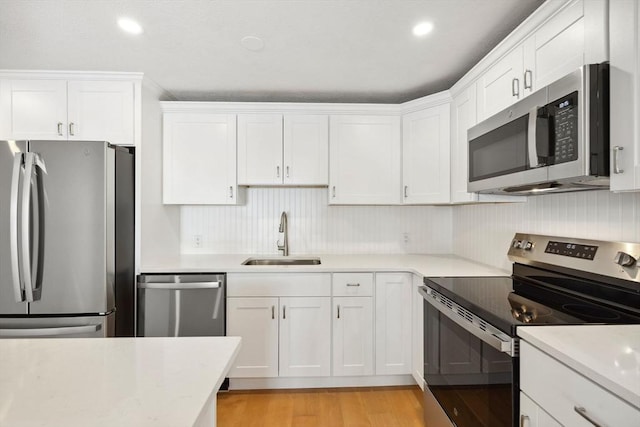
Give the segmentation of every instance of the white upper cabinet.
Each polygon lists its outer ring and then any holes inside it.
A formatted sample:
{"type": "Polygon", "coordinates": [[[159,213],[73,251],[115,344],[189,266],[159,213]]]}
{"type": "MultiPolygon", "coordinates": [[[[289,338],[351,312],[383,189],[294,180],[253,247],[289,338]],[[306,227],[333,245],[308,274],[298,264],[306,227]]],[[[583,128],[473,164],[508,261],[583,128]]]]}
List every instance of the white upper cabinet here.
{"type": "Polygon", "coordinates": [[[327,115],[295,115],[284,116],[284,168],[283,183],[290,185],[305,185],[326,186],[328,182],[328,136],[329,128],[327,115]]]}
{"type": "Polygon", "coordinates": [[[328,116],[325,115],[239,114],[238,119],[238,180],[240,185],[327,185],[328,179],[328,116]]]}
{"type": "Polygon", "coordinates": [[[523,81],[522,77],[523,73],[523,49],[521,45],[513,50],[491,67],[478,79],[477,86],[477,107],[478,121],[481,121],[493,115],[511,105],[522,98],[523,81]]]}
{"type": "Polygon", "coordinates": [[[569,2],[540,26],[521,43],[517,45],[482,74],[477,82],[477,103],[478,121],[482,121],[513,104],[524,97],[575,70],[584,64],[605,62],[609,59],[608,42],[608,0],[575,0],[569,2]]]}
{"type": "Polygon", "coordinates": [[[402,120],[403,132],[403,203],[408,204],[426,204],[449,203],[450,196],[450,105],[447,103],[405,115],[402,120]]]}
{"type": "Polygon", "coordinates": [[[122,145],[136,145],[136,121],[140,113],[139,80],[129,80],[123,79],[107,80],[26,79],[2,78],[0,84],[0,137],[8,139],[81,140],[103,140],[122,145]]]}
{"type": "Polygon", "coordinates": [[[100,139],[119,144],[133,144],[134,134],[134,86],[131,82],[115,81],[69,81],[67,86],[68,94],[68,138],[76,140],[96,140],[100,139]]]}
{"type": "Polygon", "coordinates": [[[401,171],[400,117],[396,116],[332,115],[330,119],[330,167],[329,204],[389,205],[401,203],[401,171]]]}
{"type": "Polygon", "coordinates": [[[611,84],[610,91],[611,102],[610,113],[611,120],[610,125],[611,163],[610,167],[611,187],[612,191],[631,191],[640,190],[640,126],[638,120],[640,116],[640,2],[636,0],[616,0],[610,2],[610,40],[611,44],[610,75],[611,84]]]}
{"type": "Polygon", "coordinates": [[[473,202],[477,200],[477,194],[467,192],[468,170],[468,150],[467,133],[468,129],[477,123],[476,116],[476,85],[472,84],[453,99],[451,110],[451,203],[462,203],[473,202]]]}
{"type": "Polygon", "coordinates": [[[163,117],[163,203],[168,204],[238,204],[236,180],[236,116],[229,114],[195,113],[165,113],[163,117]]]}
{"type": "Polygon", "coordinates": [[[281,114],[238,114],[238,184],[243,185],[268,185],[281,184],[283,179],[283,129],[282,122],[283,118],[281,114]]]}

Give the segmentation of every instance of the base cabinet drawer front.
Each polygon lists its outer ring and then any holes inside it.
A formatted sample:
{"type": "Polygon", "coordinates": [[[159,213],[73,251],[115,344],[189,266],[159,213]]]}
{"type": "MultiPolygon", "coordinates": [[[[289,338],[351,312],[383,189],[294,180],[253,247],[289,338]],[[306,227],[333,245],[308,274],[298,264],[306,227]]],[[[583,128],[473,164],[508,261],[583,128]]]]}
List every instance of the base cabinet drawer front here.
{"type": "Polygon", "coordinates": [[[333,273],[333,296],[373,296],[373,273],[333,273]]]}
{"type": "Polygon", "coordinates": [[[374,374],[373,317],[373,297],[333,297],[333,376],[361,376],[374,374]]]}
{"type": "Polygon", "coordinates": [[[596,423],[603,426],[618,427],[637,427],[640,422],[640,409],[636,408],[545,353],[526,342],[521,341],[520,356],[520,387],[533,401],[562,425],[569,427],[592,427],[596,423]],[[589,417],[593,422],[587,421],[589,417]]]}
{"type": "Polygon", "coordinates": [[[278,298],[227,298],[227,336],[242,336],[241,348],[229,373],[229,378],[278,377],[278,323],[279,303],[278,298]]]}
{"type": "Polygon", "coordinates": [[[284,377],[330,376],[331,345],[331,326],[330,317],[331,307],[330,297],[286,297],[280,299],[279,376],[284,377]]]}

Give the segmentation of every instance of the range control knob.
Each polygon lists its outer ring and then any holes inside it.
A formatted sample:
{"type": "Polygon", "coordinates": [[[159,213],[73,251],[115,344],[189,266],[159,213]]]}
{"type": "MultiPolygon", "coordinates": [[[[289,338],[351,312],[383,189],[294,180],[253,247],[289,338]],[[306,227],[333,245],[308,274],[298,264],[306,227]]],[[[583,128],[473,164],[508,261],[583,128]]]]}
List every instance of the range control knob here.
{"type": "Polygon", "coordinates": [[[625,267],[631,267],[635,265],[637,260],[632,256],[624,252],[618,251],[614,258],[614,262],[619,265],[625,267]]]}

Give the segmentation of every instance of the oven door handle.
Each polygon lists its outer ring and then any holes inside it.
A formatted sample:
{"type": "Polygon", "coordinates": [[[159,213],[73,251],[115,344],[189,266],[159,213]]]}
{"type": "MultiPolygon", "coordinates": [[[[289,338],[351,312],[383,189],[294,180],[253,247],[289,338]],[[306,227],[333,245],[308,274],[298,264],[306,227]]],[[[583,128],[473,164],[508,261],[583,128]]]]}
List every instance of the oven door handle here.
{"type": "Polygon", "coordinates": [[[452,311],[445,309],[444,311],[434,296],[423,293],[421,289],[421,293],[426,301],[444,315],[468,332],[472,334],[487,344],[499,351],[505,353],[512,355],[512,340],[505,341],[491,333],[482,330],[452,311]]]}

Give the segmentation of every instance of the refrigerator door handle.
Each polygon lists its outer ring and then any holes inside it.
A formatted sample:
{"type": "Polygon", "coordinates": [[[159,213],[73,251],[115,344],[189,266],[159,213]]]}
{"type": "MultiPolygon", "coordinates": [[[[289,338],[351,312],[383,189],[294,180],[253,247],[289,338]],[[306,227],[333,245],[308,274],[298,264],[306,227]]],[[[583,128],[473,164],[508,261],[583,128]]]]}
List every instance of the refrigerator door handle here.
{"type": "Polygon", "coordinates": [[[0,338],[21,337],[32,337],[55,336],[60,336],[85,333],[92,333],[101,330],[102,325],[98,324],[93,325],[69,326],[45,328],[39,328],[21,329],[17,328],[13,329],[0,329],[0,338]]]}
{"type": "Polygon", "coordinates": [[[35,301],[40,300],[42,289],[42,274],[44,258],[45,217],[44,188],[43,180],[46,173],[46,168],[43,159],[37,154],[33,152],[34,158],[33,180],[32,185],[34,185],[33,210],[33,257],[31,265],[32,269],[33,281],[32,285],[33,297],[35,301]]]}
{"type": "Polygon", "coordinates": [[[23,285],[27,302],[34,302],[32,277],[31,272],[31,238],[30,227],[31,189],[32,191],[31,179],[33,175],[34,157],[34,153],[25,153],[25,171],[22,191],[21,224],[21,257],[23,285]]]}
{"type": "Polygon", "coordinates": [[[19,219],[20,215],[19,208],[18,197],[20,182],[20,172],[22,168],[24,153],[17,153],[14,158],[13,172],[12,176],[10,200],[10,233],[11,261],[12,279],[16,303],[25,301],[24,290],[21,281],[19,255],[18,232],[19,234],[19,219]]]}

